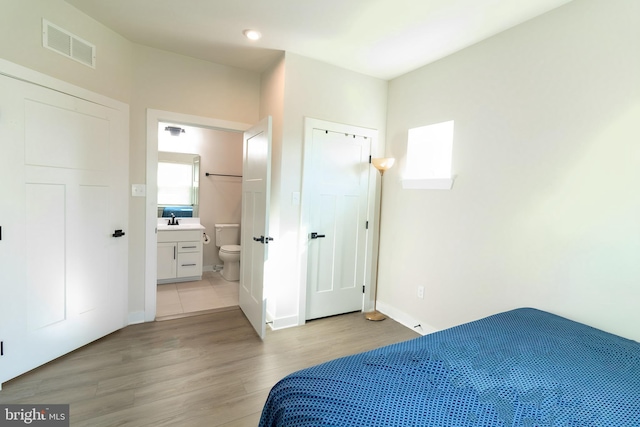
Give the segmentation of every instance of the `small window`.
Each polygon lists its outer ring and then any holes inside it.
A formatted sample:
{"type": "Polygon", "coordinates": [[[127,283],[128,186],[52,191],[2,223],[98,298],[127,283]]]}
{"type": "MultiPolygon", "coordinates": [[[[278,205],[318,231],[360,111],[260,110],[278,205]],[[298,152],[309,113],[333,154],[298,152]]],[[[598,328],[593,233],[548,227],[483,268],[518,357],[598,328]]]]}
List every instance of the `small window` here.
{"type": "Polygon", "coordinates": [[[193,166],[189,164],[162,162],[158,162],[158,205],[191,205],[195,202],[192,200],[193,166]]]}
{"type": "Polygon", "coordinates": [[[453,140],[454,120],[431,125],[409,129],[408,134],[406,169],[403,180],[403,189],[451,189],[453,181],[451,172],[453,140]]]}

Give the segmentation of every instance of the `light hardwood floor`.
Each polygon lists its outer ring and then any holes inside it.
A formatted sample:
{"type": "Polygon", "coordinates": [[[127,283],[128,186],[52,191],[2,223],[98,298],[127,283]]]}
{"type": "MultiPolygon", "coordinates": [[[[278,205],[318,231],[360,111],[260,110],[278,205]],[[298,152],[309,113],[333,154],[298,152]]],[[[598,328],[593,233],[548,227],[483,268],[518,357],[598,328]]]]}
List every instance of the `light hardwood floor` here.
{"type": "Polygon", "coordinates": [[[256,426],[270,388],[282,377],[297,370],[338,357],[417,337],[416,333],[389,319],[381,322],[366,321],[360,312],[311,321],[304,326],[275,331],[268,330],[265,341],[261,342],[239,309],[184,318],[129,326],[5,384],[0,392],[0,403],[51,404],[70,404],[71,426],[175,426],[184,427],[223,426],[227,427],[256,426]]]}

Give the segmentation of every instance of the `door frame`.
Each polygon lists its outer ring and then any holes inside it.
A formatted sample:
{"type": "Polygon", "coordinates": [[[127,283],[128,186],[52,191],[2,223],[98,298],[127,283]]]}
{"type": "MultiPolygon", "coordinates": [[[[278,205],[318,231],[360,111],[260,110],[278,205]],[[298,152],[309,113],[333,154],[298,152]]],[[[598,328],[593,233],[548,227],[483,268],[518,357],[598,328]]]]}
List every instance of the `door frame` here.
{"type": "Polygon", "coordinates": [[[145,234],[145,291],[143,319],[135,319],[132,323],[155,321],[157,297],[157,172],[158,150],[158,123],[163,122],[168,122],[190,126],[214,129],[224,131],[242,133],[253,125],[249,124],[161,110],[146,109],[146,139],[147,143],[146,162],[146,185],[145,234]]]}
{"type": "MultiPolygon", "coordinates": [[[[300,261],[300,277],[299,322],[299,326],[306,323],[306,311],[308,285],[307,281],[309,232],[311,213],[311,197],[307,189],[311,186],[310,168],[305,166],[311,164],[311,154],[309,148],[313,138],[313,129],[328,130],[334,132],[366,136],[371,138],[371,157],[377,157],[379,151],[378,130],[317,119],[305,116],[304,121],[303,160],[302,173],[301,200],[298,257],[300,261]]],[[[377,220],[376,198],[378,185],[376,168],[369,167],[369,187],[367,205],[367,219],[369,223],[365,254],[365,290],[362,311],[373,310],[373,298],[375,294],[372,288],[375,283],[375,262],[377,262],[377,254],[374,250],[378,235],[377,220]]]]}

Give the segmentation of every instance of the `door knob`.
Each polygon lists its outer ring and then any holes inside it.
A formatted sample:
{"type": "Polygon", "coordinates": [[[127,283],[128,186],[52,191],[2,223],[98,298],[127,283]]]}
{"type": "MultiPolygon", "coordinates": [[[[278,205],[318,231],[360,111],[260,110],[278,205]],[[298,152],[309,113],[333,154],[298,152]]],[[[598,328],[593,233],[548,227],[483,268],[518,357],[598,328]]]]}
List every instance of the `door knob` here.
{"type": "Polygon", "coordinates": [[[121,237],[125,235],[125,233],[120,229],[117,230],[116,229],[112,235],[112,237],[121,237]]]}
{"type": "Polygon", "coordinates": [[[323,234],[319,234],[316,232],[312,232],[310,235],[311,240],[312,239],[323,238],[327,237],[323,234]]]}
{"type": "Polygon", "coordinates": [[[253,237],[253,240],[264,244],[268,244],[269,242],[275,240],[271,237],[260,236],[259,238],[257,237],[253,237]]]}

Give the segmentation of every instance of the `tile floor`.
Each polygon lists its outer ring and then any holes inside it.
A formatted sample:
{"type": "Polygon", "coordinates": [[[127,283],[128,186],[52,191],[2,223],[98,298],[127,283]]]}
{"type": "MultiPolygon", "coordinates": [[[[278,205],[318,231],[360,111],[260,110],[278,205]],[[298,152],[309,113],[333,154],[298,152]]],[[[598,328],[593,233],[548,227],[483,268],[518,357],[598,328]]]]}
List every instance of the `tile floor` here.
{"type": "Polygon", "coordinates": [[[166,320],[234,308],[238,306],[238,290],[239,282],[228,282],[218,272],[204,271],[202,280],[197,281],[162,284],[157,285],[157,297],[156,320],[166,320]]]}

